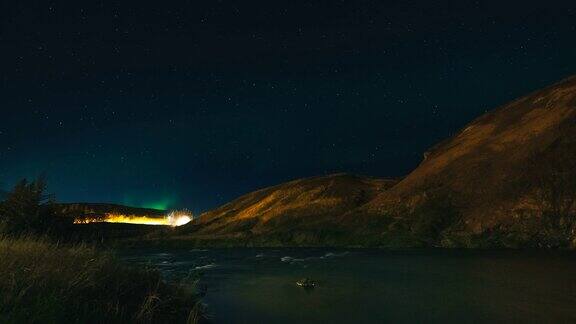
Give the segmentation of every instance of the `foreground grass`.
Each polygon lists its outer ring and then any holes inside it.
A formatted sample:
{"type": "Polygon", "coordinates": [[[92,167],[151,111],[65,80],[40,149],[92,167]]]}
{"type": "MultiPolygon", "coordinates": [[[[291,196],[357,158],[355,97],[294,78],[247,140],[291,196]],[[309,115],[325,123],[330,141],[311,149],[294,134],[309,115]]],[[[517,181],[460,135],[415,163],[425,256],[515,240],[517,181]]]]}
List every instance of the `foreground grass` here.
{"type": "Polygon", "coordinates": [[[113,256],[83,245],[71,246],[61,246],[46,240],[29,237],[14,239],[0,237],[0,323],[147,323],[194,323],[202,320],[202,308],[193,289],[184,285],[169,285],[162,281],[157,271],[131,268],[117,261],[113,256]]]}

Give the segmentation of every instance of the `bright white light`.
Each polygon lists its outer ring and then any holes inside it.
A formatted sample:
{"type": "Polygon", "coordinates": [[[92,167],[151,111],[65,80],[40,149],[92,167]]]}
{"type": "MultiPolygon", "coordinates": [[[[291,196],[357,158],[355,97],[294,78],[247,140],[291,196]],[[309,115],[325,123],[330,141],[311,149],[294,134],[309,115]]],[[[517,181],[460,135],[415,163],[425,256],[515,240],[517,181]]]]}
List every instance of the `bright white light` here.
{"type": "Polygon", "coordinates": [[[191,215],[189,215],[187,211],[171,211],[166,217],[167,223],[172,226],[179,226],[184,225],[191,221],[192,219],[191,215]]]}

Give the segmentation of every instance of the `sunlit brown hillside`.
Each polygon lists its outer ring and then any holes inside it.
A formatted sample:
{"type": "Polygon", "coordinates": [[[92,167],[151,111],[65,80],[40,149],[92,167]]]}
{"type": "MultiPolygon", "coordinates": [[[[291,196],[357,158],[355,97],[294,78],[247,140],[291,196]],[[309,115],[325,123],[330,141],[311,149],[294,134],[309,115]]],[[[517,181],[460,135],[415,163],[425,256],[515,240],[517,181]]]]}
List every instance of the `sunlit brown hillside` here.
{"type": "Polygon", "coordinates": [[[422,164],[390,190],[379,195],[363,208],[362,212],[377,215],[389,214],[398,205],[419,205],[431,193],[449,196],[462,217],[455,229],[476,234],[497,230],[524,232],[528,236],[527,228],[519,228],[529,223],[526,218],[532,218],[551,208],[573,208],[572,200],[567,197],[576,192],[573,187],[576,180],[576,77],[572,77],[557,84],[514,101],[480,117],[465,127],[455,136],[439,144],[426,153],[422,164]],[[553,202],[556,198],[565,202],[553,202]],[[549,206],[554,204],[566,206],[549,206]],[[547,193],[552,197],[545,197],[547,193]]]}
{"type": "Polygon", "coordinates": [[[386,190],[397,182],[393,180],[385,180],[342,174],[336,174],[327,176],[303,179],[293,181],[247,194],[219,208],[204,214],[196,221],[184,227],[180,233],[187,234],[192,233],[198,237],[212,238],[218,236],[229,238],[248,239],[260,236],[282,238],[288,235],[288,241],[309,234],[313,236],[321,234],[322,229],[327,230],[335,225],[344,214],[365,204],[370,201],[378,194],[386,190]]]}

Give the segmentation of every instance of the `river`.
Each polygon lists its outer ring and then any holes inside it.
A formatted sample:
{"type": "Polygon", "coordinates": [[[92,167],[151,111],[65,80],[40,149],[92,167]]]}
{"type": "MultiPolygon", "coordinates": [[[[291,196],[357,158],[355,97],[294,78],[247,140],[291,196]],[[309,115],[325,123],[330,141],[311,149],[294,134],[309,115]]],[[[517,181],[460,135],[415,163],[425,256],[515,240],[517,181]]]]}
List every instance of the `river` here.
{"type": "Polygon", "coordinates": [[[122,258],[131,263],[151,265],[159,269],[167,280],[180,280],[185,277],[199,277],[199,284],[208,287],[204,300],[215,323],[335,323],[430,322],[434,323],[457,322],[576,322],[576,254],[562,251],[483,251],[437,250],[395,251],[362,249],[292,249],[288,248],[270,249],[204,249],[180,250],[136,249],[119,252],[122,258]],[[296,285],[296,281],[306,277],[318,283],[314,289],[306,290],[296,285]]]}

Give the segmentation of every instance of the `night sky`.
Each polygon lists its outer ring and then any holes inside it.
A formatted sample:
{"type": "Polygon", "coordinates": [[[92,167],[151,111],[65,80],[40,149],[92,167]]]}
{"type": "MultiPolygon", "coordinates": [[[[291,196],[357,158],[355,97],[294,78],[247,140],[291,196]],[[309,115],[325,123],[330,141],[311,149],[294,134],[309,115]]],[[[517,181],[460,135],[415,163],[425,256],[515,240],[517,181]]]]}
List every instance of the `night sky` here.
{"type": "Polygon", "coordinates": [[[138,206],[206,210],[252,190],[301,177],[345,172],[392,178],[406,174],[420,162],[424,151],[486,111],[515,98],[576,73],[576,5],[571,1],[123,1],[1,1],[0,9],[0,188],[9,188],[18,179],[46,173],[51,190],[60,201],[112,202],[138,206]]]}

